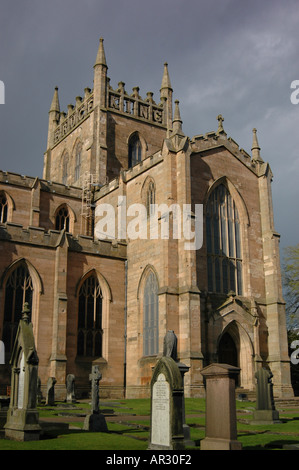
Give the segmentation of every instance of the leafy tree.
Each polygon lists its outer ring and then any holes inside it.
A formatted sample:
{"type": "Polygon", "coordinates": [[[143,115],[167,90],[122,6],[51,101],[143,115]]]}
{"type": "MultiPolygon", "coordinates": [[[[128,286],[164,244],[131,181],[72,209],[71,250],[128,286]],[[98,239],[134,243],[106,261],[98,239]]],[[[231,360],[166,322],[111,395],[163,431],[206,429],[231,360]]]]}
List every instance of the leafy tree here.
{"type": "Polygon", "coordinates": [[[284,295],[286,302],[286,309],[288,328],[292,330],[299,328],[299,243],[296,245],[287,247],[285,250],[283,266],[283,277],[284,295]]]}

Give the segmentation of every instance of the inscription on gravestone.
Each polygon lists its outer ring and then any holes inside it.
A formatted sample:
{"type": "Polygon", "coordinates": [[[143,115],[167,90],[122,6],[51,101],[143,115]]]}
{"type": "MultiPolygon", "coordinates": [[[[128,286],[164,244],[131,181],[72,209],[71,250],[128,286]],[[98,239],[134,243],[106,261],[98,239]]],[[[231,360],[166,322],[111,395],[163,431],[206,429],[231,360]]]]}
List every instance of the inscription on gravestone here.
{"type": "Polygon", "coordinates": [[[23,408],[24,398],[24,380],[25,376],[24,365],[24,353],[22,353],[20,364],[19,380],[18,387],[18,394],[17,399],[18,409],[22,409],[23,408]]]}
{"type": "Polygon", "coordinates": [[[153,394],[152,399],[153,403],[152,426],[152,444],[158,444],[168,446],[170,445],[170,415],[169,402],[170,394],[169,385],[163,373],[158,376],[157,380],[153,386],[153,394]]]}

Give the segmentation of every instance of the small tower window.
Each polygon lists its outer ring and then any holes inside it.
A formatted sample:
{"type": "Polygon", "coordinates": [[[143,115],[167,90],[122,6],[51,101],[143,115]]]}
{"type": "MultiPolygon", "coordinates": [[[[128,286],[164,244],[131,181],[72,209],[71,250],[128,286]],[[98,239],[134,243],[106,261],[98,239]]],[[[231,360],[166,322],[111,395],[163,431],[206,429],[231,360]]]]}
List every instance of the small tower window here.
{"type": "Polygon", "coordinates": [[[75,158],[75,181],[78,181],[80,177],[81,169],[81,162],[82,144],[80,143],[78,143],[76,147],[75,158]]]}
{"type": "Polygon", "coordinates": [[[155,210],[154,206],[155,202],[155,186],[153,181],[150,181],[149,185],[148,186],[146,203],[147,211],[148,218],[149,217],[154,214],[155,210]]]}
{"type": "Polygon", "coordinates": [[[56,215],[55,222],[55,229],[57,230],[61,230],[65,229],[66,232],[69,232],[70,228],[70,221],[69,212],[66,206],[64,206],[59,209],[56,215]]]}
{"type": "Polygon", "coordinates": [[[142,148],[140,140],[137,134],[134,134],[131,138],[129,142],[129,150],[128,163],[128,167],[131,168],[135,165],[141,161],[142,152],[142,148]]]}
{"type": "Polygon", "coordinates": [[[4,193],[3,193],[1,194],[0,195],[0,223],[4,223],[7,222],[8,206],[8,202],[6,197],[4,193]]]}
{"type": "Polygon", "coordinates": [[[68,177],[68,173],[69,159],[68,154],[67,152],[63,154],[62,161],[62,182],[63,184],[67,184],[68,177]]]}

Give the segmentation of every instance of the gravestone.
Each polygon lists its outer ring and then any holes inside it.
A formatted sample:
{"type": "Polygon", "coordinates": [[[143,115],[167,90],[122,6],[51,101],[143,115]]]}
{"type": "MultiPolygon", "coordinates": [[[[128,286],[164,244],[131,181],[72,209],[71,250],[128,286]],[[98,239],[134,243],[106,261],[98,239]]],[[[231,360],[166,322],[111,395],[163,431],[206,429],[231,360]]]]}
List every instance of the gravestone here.
{"type": "Polygon", "coordinates": [[[47,382],[46,401],[46,405],[53,406],[55,405],[55,390],[56,378],[54,377],[49,377],[47,382]]]}
{"type": "Polygon", "coordinates": [[[67,393],[66,402],[69,403],[76,403],[75,392],[75,377],[73,374],[69,374],[67,375],[66,386],[67,393]]]}
{"type": "Polygon", "coordinates": [[[7,417],[7,413],[9,406],[10,401],[10,397],[4,396],[0,396],[0,430],[3,430],[5,423],[6,425],[7,417]]]}
{"type": "Polygon", "coordinates": [[[253,413],[253,417],[252,424],[272,424],[280,422],[279,417],[279,412],[275,408],[273,393],[273,388],[272,379],[273,375],[270,370],[265,368],[261,368],[256,372],[255,377],[257,381],[256,386],[256,409],[253,413]]]}
{"type": "Polygon", "coordinates": [[[41,428],[39,424],[39,416],[36,408],[37,394],[38,360],[35,344],[32,325],[29,321],[29,316],[30,312],[27,303],[25,303],[15,340],[10,361],[11,367],[11,388],[10,403],[7,415],[7,421],[5,425],[5,437],[15,440],[21,441],[38,440],[40,436],[41,428]]]}
{"type": "MultiPolygon", "coordinates": [[[[189,371],[189,367],[185,364],[178,361],[177,350],[177,338],[173,330],[168,330],[164,338],[163,349],[163,356],[170,357],[175,361],[180,371],[182,377],[183,385],[183,391],[184,389],[184,379],[185,373],[189,371]]],[[[190,427],[186,424],[185,411],[185,400],[183,395],[182,412],[183,427],[184,441],[185,445],[194,445],[194,443],[190,437],[190,427]]]]}
{"type": "Polygon", "coordinates": [[[42,397],[41,384],[41,380],[39,376],[37,379],[37,404],[40,405],[42,401],[42,397]]]}
{"type": "Polygon", "coordinates": [[[167,356],[163,356],[158,362],[154,369],[151,384],[151,420],[149,449],[166,450],[181,450],[185,448],[184,442],[183,425],[183,403],[184,401],[182,376],[176,363],[172,357],[167,356]]]}
{"type": "Polygon", "coordinates": [[[93,365],[91,374],[89,375],[89,379],[91,382],[91,413],[85,417],[83,428],[84,430],[94,432],[108,432],[106,421],[104,415],[100,413],[99,404],[99,383],[102,377],[100,370],[98,365],[93,365]]]}
{"type": "Polygon", "coordinates": [[[201,373],[203,375],[206,389],[206,433],[205,438],[201,441],[200,446],[201,450],[242,450],[242,444],[237,441],[236,399],[235,394],[236,379],[241,369],[227,364],[211,364],[202,370],[201,373]]]}

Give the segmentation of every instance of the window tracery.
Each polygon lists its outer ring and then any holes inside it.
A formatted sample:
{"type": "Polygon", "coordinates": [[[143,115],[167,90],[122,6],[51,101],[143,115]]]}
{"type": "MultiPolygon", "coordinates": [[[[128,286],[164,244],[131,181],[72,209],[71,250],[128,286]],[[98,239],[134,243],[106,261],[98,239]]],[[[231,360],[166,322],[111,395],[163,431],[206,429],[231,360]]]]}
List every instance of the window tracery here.
{"type": "Polygon", "coordinates": [[[210,196],[207,203],[206,212],[207,263],[208,273],[208,289],[210,292],[223,293],[227,294],[230,290],[238,295],[242,295],[242,265],[241,242],[241,234],[239,214],[235,203],[230,193],[224,185],[220,184],[215,189],[210,196]]]}

